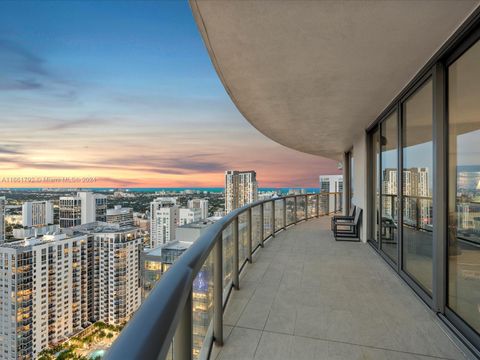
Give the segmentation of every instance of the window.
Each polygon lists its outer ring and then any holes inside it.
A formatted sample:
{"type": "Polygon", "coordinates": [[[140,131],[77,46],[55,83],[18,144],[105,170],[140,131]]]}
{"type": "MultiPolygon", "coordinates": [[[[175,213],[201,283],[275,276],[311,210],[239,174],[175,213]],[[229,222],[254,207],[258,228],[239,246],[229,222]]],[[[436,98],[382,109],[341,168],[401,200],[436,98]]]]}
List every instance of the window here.
{"type": "Polygon", "coordinates": [[[480,158],[480,42],[477,42],[448,68],[448,116],[449,124],[448,129],[449,143],[448,212],[448,306],[478,333],[480,333],[480,158]]]}

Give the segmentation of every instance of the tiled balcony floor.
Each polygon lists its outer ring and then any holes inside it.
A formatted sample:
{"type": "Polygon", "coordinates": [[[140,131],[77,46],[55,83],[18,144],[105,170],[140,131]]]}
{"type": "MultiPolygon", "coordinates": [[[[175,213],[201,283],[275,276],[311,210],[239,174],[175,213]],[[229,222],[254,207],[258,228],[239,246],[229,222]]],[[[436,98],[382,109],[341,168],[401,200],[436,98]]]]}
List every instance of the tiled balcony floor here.
{"type": "Polygon", "coordinates": [[[414,295],[412,291],[376,253],[367,243],[335,242],[329,229],[329,218],[321,218],[298,224],[279,234],[256,253],[253,265],[248,265],[240,281],[240,291],[233,291],[225,313],[225,344],[223,348],[213,348],[211,359],[336,359],[342,360],[359,359],[466,359],[447,335],[433,313],[414,295]]]}

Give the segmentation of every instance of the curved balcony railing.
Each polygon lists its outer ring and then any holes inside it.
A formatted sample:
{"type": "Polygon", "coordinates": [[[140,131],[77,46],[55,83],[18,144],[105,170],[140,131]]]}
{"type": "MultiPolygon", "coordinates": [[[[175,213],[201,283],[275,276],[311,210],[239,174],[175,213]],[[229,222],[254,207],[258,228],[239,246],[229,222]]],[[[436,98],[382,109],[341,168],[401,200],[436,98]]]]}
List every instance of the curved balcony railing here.
{"type": "Polygon", "coordinates": [[[302,221],[340,211],[342,207],[342,193],[320,193],[295,195],[259,201],[235,210],[210,226],[171,267],[163,276],[107,353],[105,359],[110,360],[125,359],[160,360],[172,358],[176,360],[195,359],[207,359],[214,340],[217,345],[223,345],[223,311],[232,288],[240,289],[239,275],[246,263],[252,261],[253,252],[264,246],[264,242],[289,226],[302,221]]]}

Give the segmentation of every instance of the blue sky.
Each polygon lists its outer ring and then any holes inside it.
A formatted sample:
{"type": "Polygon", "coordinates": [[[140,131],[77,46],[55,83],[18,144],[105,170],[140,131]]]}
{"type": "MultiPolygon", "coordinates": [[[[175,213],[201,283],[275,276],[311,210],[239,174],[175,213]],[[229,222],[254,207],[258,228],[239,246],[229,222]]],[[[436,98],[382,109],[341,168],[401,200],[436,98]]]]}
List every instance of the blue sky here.
{"type": "Polygon", "coordinates": [[[0,5],[0,67],[4,70],[0,75],[0,120],[4,135],[0,144],[0,169],[5,176],[95,176],[102,181],[97,185],[120,186],[217,186],[222,184],[224,170],[229,168],[256,169],[262,186],[317,186],[319,174],[337,172],[335,162],[290,150],[269,140],[255,130],[239,113],[226,94],[212,66],[186,1],[111,2],[105,1],[54,1],[14,2],[2,1],[0,5]]]}

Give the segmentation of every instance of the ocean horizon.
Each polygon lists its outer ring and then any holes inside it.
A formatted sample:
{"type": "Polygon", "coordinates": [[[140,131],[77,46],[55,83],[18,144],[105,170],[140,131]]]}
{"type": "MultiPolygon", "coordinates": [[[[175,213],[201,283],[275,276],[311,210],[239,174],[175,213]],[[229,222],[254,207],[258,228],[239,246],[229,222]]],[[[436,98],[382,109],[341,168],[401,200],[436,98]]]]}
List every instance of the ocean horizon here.
{"type": "MultiPolygon", "coordinates": [[[[88,187],[54,188],[40,187],[42,188],[0,188],[0,191],[44,191],[48,190],[53,191],[66,191],[87,190],[101,192],[112,192],[116,191],[137,192],[157,192],[161,191],[180,192],[189,190],[194,191],[223,192],[224,188],[222,187],[157,187],[153,188],[133,187],[120,188],[116,187],[88,187]]],[[[283,193],[293,190],[305,189],[308,193],[314,193],[319,192],[319,188],[290,187],[262,187],[257,190],[264,192],[269,191],[275,191],[283,193]]]]}

